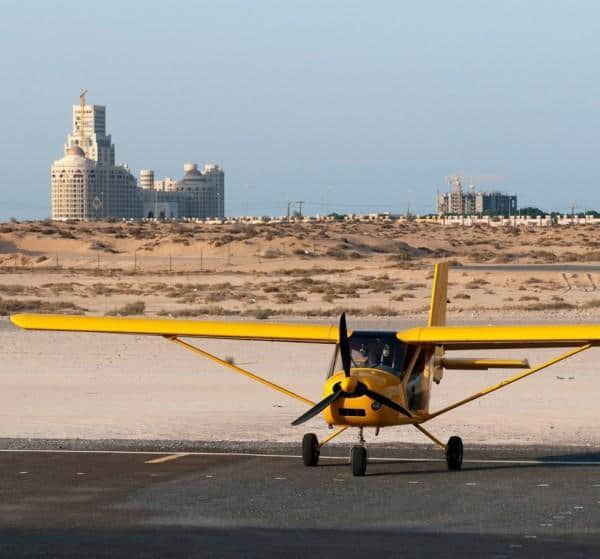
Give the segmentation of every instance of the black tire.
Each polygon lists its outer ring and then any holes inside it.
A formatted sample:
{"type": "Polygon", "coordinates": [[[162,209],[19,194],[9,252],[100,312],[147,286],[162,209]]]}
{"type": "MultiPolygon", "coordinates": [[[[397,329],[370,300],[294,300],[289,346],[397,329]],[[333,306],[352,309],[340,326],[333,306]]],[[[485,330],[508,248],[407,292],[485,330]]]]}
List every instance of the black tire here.
{"type": "Polygon", "coordinates": [[[446,451],[446,458],[448,470],[460,470],[462,466],[463,456],[463,443],[461,438],[457,436],[452,436],[448,441],[446,451]]]}
{"type": "Polygon", "coordinates": [[[361,477],[365,475],[368,460],[367,455],[367,449],[363,446],[352,446],[351,457],[352,471],[353,475],[361,477]]]}
{"type": "Polygon", "coordinates": [[[302,456],[304,465],[308,467],[312,467],[317,466],[320,454],[320,449],[317,437],[314,433],[308,433],[303,436],[302,445],[302,456]]]}

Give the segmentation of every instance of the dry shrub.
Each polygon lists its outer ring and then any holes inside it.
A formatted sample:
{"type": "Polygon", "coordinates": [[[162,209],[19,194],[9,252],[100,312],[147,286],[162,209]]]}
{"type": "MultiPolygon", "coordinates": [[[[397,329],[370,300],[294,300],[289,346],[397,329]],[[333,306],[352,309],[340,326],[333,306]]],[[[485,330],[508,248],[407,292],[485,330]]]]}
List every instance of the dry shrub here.
{"type": "Polygon", "coordinates": [[[536,303],[535,302],[527,305],[519,305],[509,306],[503,307],[507,310],[539,311],[558,310],[571,310],[577,308],[576,305],[566,302],[554,302],[542,303],[544,302],[536,303]]]}
{"type": "Polygon", "coordinates": [[[406,290],[412,290],[420,288],[425,288],[426,286],[426,284],[422,283],[408,283],[403,286],[403,288],[406,290]]]}
{"type": "Polygon", "coordinates": [[[280,292],[280,287],[276,285],[268,285],[263,288],[263,289],[265,293],[276,293],[280,292]]]}
{"type": "Polygon", "coordinates": [[[96,240],[91,243],[89,247],[90,250],[101,250],[108,253],[117,254],[120,252],[109,244],[99,241],[96,240]]]}
{"type": "Polygon", "coordinates": [[[275,302],[278,304],[288,304],[305,301],[307,299],[299,297],[295,292],[289,292],[285,293],[277,293],[275,296],[275,302]]]}
{"type": "Polygon", "coordinates": [[[275,312],[271,309],[267,308],[259,308],[254,312],[254,316],[256,319],[263,320],[267,319],[275,312]]]}
{"type": "Polygon", "coordinates": [[[474,278],[465,285],[465,288],[470,289],[478,289],[483,286],[485,285],[489,285],[488,281],[482,278],[474,278]]]}
{"type": "Polygon", "coordinates": [[[232,293],[228,291],[224,290],[215,290],[209,292],[205,297],[205,302],[210,303],[214,303],[232,298],[232,293]]]}
{"type": "Polygon", "coordinates": [[[162,310],[157,313],[160,316],[167,316],[175,318],[179,317],[184,318],[188,317],[207,316],[221,316],[240,315],[239,311],[235,310],[229,310],[217,305],[208,305],[210,306],[172,310],[162,310]]]}
{"type": "Polygon", "coordinates": [[[108,310],[105,314],[108,316],[121,316],[140,315],[144,313],[145,309],[145,303],[142,301],[138,301],[129,303],[117,309],[108,310]]]}
{"type": "Polygon", "coordinates": [[[524,296],[519,297],[519,301],[539,301],[539,297],[535,296],[528,295],[524,295],[524,296]]]}
{"type": "Polygon", "coordinates": [[[282,252],[277,249],[268,249],[261,255],[263,258],[272,259],[279,258],[283,256],[282,252]]]}
{"type": "Polygon", "coordinates": [[[4,299],[0,298],[0,315],[4,316],[15,313],[24,312],[55,313],[62,313],[74,311],[81,312],[85,312],[88,310],[70,302],[50,302],[38,300],[4,299]]]}
{"type": "Polygon", "coordinates": [[[465,293],[459,293],[455,295],[454,294],[454,299],[461,299],[465,300],[467,299],[471,299],[471,297],[469,294],[465,293]]]}
{"type": "Polygon", "coordinates": [[[336,258],[334,259],[341,260],[345,260],[349,257],[348,256],[344,250],[341,250],[337,248],[328,248],[325,254],[326,256],[336,258]]]}

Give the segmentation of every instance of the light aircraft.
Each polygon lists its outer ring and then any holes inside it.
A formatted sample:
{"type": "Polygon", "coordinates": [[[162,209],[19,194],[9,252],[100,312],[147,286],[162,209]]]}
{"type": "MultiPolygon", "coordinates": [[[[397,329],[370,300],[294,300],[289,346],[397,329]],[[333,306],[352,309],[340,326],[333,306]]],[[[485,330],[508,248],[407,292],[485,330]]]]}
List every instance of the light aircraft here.
{"type": "Polygon", "coordinates": [[[463,458],[463,443],[459,436],[453,436],[444,444],[422,425],[430,420],[563,361],[600,343],[600,325],[460,326],[446,326],[448,263],[442,262],[435,265],[428,325],[401,331],[348,331],[343,313],[338,326],[252,322],[217,322],[23,314],[11,315],[12,322],[24,329],[114,333],[161,336],[238,373],[310,406],[309,410],[291,423],[298,425],[320,414],[334,432],[320,442],[314,433],[305,434],[302,441],[302,455],[305,466],[316,466],[323,446],[350,427],[358,428],[358,442],[351,450],[352,473],[357,476],[364,476],[367,466],[367,452],[363,434],[365,428],[374,428],[376,435],[382,427],[412,425],[444,451],[449,470],[460,470],[463,458]],[[335,347],[323,390],[323,398],[317,403],[187,342],[182,339],[193,337],[330,344],[335,347]],[[513,368],[526,370],[434,412],[430,412],[430,399],[432,384],[441,382],[445,370],[485,370],[494,368],[513,368]],[[447,357],[448,352],[477,349],[533,348],[534,347],[571,347],[567,351],[547,361],[531,367],[526,359],[447,357]]]}

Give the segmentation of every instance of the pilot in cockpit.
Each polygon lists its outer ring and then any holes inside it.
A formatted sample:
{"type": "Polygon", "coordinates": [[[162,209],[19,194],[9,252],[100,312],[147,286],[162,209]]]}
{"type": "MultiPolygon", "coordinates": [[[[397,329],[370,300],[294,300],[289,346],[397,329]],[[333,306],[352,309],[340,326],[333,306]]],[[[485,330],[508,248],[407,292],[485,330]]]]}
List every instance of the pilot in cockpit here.
{"type": "Polygon", "coordinates": [[[388,344],[384,344],[378,361],[374,366],[375,368],[391,373],[396,373],[393,367],[393,354],[391,349],[388,344]]]}
{"type": "Polygon", "coordinates": [[[364,344],[362,344],[358,350],[354,349],[351,350],[351,358],[354,366],[358,368],[364,368],[369,367],[369,355],[367,350],[364,344]]]}

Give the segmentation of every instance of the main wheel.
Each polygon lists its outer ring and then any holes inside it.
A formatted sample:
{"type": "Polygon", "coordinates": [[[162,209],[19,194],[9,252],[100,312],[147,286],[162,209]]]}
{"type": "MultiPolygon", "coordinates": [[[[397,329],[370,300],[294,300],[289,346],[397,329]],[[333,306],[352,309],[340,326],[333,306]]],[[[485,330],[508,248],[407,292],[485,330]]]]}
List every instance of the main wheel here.
{"type": "Polygon", "coordinates": [[[367,465],[367,449],[363,446],[353,446],[351,453],[351,458],[352,472],[354,476],[364,476],[366,471],[367,465]]]}
{"type": "Polygon", "coordinates": [[[317,437],[314,433],[308,433],[303,436],[302,445],[302,456],[304,465],[308,467],[315,467],[318,463],[320,453],[320,449],[317,437]]]}
{"type": "Polygon", "coordinates": [[[452,436],[448,441],[446,451],[446,458],[448,470],[460,470],[462,465],[463,457],[463,446],[462,439],[457,436],[452,436]]]}

